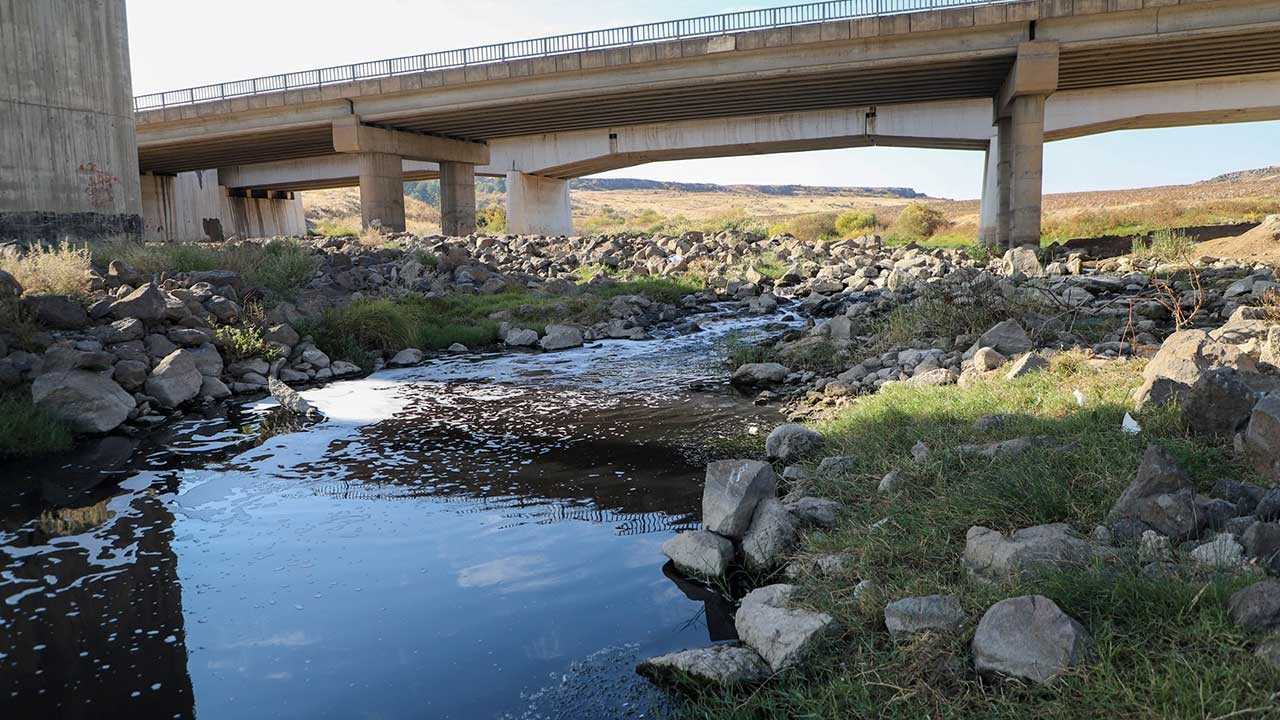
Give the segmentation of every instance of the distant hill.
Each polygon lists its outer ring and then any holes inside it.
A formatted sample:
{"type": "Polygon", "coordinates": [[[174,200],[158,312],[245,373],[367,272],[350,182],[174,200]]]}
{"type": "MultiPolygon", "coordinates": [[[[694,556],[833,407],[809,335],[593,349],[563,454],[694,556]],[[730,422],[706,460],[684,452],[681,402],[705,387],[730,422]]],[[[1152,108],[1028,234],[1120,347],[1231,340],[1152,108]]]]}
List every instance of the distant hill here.
{"type": "Polygon", "coordinates": [[[1280,179],[1280,166],[1270,166],[1268,167],[1238,171],[1222,174],[1201,182],[1206,183],[1219,183],[1242,182],[1280,179]]]}
{"type": "MultiPolygon", "coordinates": [[[[857,187],[790,185],[724,185],[709,183],[684,183],[625,178],[579,178],[570,181],[570,188],[574,190],[597,191],[662,191],[678,193],[715,193],[785,197],[818,197],[851,196],[870,198],[914,199],[928,199],[927,195],[906,187],[857,187]]],[[[439,182],[432,180],[405,183],[406,194],[429,204],[437,204],[439,199],[439,182]]],[[[505,178],[477,178],[477,195],[482,201],[506,193],[505,178]]]]}

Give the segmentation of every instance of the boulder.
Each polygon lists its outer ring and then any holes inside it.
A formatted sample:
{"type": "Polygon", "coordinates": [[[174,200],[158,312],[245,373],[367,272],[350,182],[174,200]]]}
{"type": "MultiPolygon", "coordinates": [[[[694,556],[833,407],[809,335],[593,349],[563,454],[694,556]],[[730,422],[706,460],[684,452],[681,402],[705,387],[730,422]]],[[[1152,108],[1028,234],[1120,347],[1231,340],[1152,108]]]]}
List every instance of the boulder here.
{"type": "Polygon", "coordinates": [[[22,297],[21,303],[24,308],[37,323],[53,329],[72,330],[84,328],[89,323],[89,318],[82,304],[75,298],[63,295],[38,295],[22,297]]]}
{"type": "Polygon", "coordinates": [[[338,360],[331,362],[330,369],[334,377],[340,377],[361,372],[361,368],[355,364],[345,361],[338,360]]]}
{"type": "Polygon", "coordinates": [[[1045,268],[1041,263],[1034,248],[1027,246],[1023,246],[1009,249],[1004,255],[1001,262],[1001,271],[1008,276],[1023,276],[1027,278],[1040,278],[1046,275],[1045,268]]]}
{"type": "Polygon", "coordinates": [[[1250,461],[1259,473],[1272,477],[1280,476],[1280,395],[1267,394],[1261,398],[1252,409],[1244,436],[1245,451],[1250,461]]]}
{"type": "Polygon", "coordinates": [[[220,378],[207,375],[203,376],[201,388],[199,392],[199,396],[210,398],[214,400],[220,400],[231,396],[232,392],[220,378]]]}
{"type": "Polygon", "coordinates": [[[1011,380],[1025,376],[1029,374],[1047,369],[1050,364],[1048,360],[1039,353],[1030,352],[1024,354],[1015,361],[1005,376],[1006,379],[1011,380]]]}
{"type": "Polygon", "coordinates": [[[1091,653],[1092,641],[1087,631],[1079,622],[1067,615],[1049,598],[1037,594],[1001,600],[986,611],[978,625],[971,646],[976,671],[985,676],[1010,676],[1042,684],[1052,680],[1068,670],[1085,662],[1091,653]]]}
{"type": "Polygon", "coordinates": [[[222,357],[215,346],[209,342],[199,346],[190,348],[186,351],[194,362],[199,372],[206,377],[220,377],[224,367],[222,357]]]}
{"type": "Polygon", "coordinates": [[[1246,554],[1274,573],[1280,574],[1280,523],[1254,521],[1244,532],[1241,539],[1246,554]]]}
{"type": "Polygon", "coordinates": [[[136,318],[148,322],[156,322],[164,319],[167,307],[163,292],[153,282],[141,286],[113,303],[110,311],[111,315],[119,319],[130,318],[136,318]]]}
{"type": "Polygon", "coordinates": [[[991,348],[1004,356],[1009,357],[1033,350],[1033,345],[1030,338],[1022,327],[1017,321],[1011,319],[999,323],[981,335],[978,340],[966,354],[971,358],[981,348],[991,348]]]}
{"type": "Polygon", "coordinates": [[[785,464],[793,463],[800,459],[806,454],[816,449],[821,445],[822,437],[819,433],[802,425],[794,424],[784,424],[777,427],[767,436],[765,445],[767,455],[771,458],[776,459],[785,464]]]}
{"type": "Polygon", "coordinates": [[[789,369],[778,363],[749,363],[740,366],[736,369],[731,378],[731,383],[737,386],[759,386],[782,383],[790,373],[789,369]]]}
{"type": "Polygon", "coordinates": [[[982,347],[976,351],[972,358],[973,366],[979,370],[984,372],[994,370],[998,368],[1006,362],[1007,358],[995,349],[990,347],[982,347]]]}
{"type": "Polygon", "coordinates": [[[535,345],[538,341],[538,334],[535,330],[520,328],[516,328],[507,332],[504,341],[506,345],[514,347],[527,347],[535,345]]]}
{"type": "Polygon", "coordinates": [[[392,357],[388,364],[394,367],[406,367],[416,365],[422,362],[424,355],[422,351],[416,348],[407,348],[402,350],[392,357]]]}
{"type": "Polygon", "coordinates": [[[1228,603],[1229,614],[1234,622],[1251,630],[1270,630],[1280,627],[1280,580],[1268,579],[1249,586],[1238,591],[1231,596],[1228,603]]]}
{"type": "Polygon", "coordinates": [[[113,379],[125,389],[131,392],[140,390],[144,385],[148,375],[148,365],[144,362],[136,360],[121,360],[115,364],[112,375],[113,379]]]}
{"type": "Polygon", "coordinates": [[[278,323],[268,328],[263,334],[263,340],[267,342],[274,342],[287,347],[292,347],[298,344],[301,339],[296,330],[290,325],[286,323],[278,323]]]}
{"type": "Polygon", "coordinates": [[[1183,400],[1202,374],[1216,368],[1227,367],[1243,372],[1255,373],[1259,370],[1253,359],[1234,346],[1213,340],[1204,330],[1184,330],[1170,335],[1143,371],[1144,383],[1135,393],[1136,406],[1140,409],[1150,402],[1162,402],[1171,399],[1183,400]],[[1163,380],[1164,387],[1156,387],[1163,380]]]}
{"type": "Polygon", "coordinates": [[[750,570],[758,572],[771,570],[782,564],[787,554],[797,541],[797,532],[791,515],[778,499],[771,497],[767,497],[758,503],[748,529],[742,539],[742,550],[746,567],[750,570]]]}
{"type": "Polygon", "coordinates": [[[177,346],[188,347],[198,347],[214,341],[216,336],[213,331],[203,328],[174,327],[166,333],[165,337],[177,346]]]}
{"type": "Polygon", "coordinates": [[[160,407],[172,409],[198,396],[203,383],[203,377],[197,366],[195,355],[191,350],[183,349],[175,351],[164,358],[152,371],[145,384],[146,394],[154,398],[160,407]]]}
{"type": "Polygon", "coordinates": [[[885,625],[891,635],[898,636],[908,635],[924,631],[940,631],[953,632],[959,629],[968,618],[961,606],[958,598],[952,595],[932,595],[928,596],[905,598],[888,604],[884,610],[885,625]]]}
{"type": "Polygon", "coordinates": [[[268,378],[267,385],[270,393],[284,409],[295,415],[315,417],[320,415],[319,411],[296,391],[276,378],[268,378]]]}
{"type": "Polygon", "coordinates": [[[0,300],[16,299],[22,295],[23,291],[22,285],[19,282],[13,275],[3,270],[0,270],[0,300]]]}
{"type": "Polygon", "coordinates": [[[86,433],[104,433],[116,428],[127,419],[136,406],[134,398],[114,380],[102,374],[83,370],[74,369],[41,374],[34,380],[31,390],[33,402],[38,407],[65,421],[73,430],[86,433]]]}
{"type": "Polygon", "coordinates": [[[972,527],[967,531],[963,562],[966,570],[979,580],[1000,581],[1014,577],[1031,575],[1049,569],[1084,566],[1098,560],[1108,560],[1117,557],[1116,550],[1093,543],[1062,522],[1021,529],[1007,537],[997,531],[979,526],[972,527]]]}
{"type": "Polygon", "coordinates": [[[584,342],[582,331],[577,327],[566,325],[551,324],[546,326],[546,333],[539,342],[543,350],[553,351],[583,346],[584,342]]]}
{"type": "Polygon", "coordinates": [[[1180,541],[1196,536],[1203,524],[1196,502],[1193,483],[1169,453],[1159,446],[1151,445],[1146,449],[1135,480],[1125,490],[1109,512],[1108,521],[1113,524],[1122,519],[1138,520],[1161,534],[1180,541]]]}
{"type": "Polygon", "coordinates": [[[788,585],[762,587],[744,597],[735,616],[735,623],[740,639],[759,654],[769,665],[772,671],[777,672],[799,664],[818,647],[839,633],[839,626],[832,617],[824,613],[786,607],[789,592],[777,590],[788,585]]]}
{"type": "Polygon", "coordinates": [[[749,527],[757,506],[763,499],[777,497],[777,477],[772,467],[765,462],[744,460],[723,460],[707,464],[702,504],[703,526],[706,530],[734,539],[740,539],[749,527]]]}
{"type": "Polygon", "coordinates": [[[724,575],[734,555],[733,544],[727,539],[706,530],[694,530],[680,533],[662,544],[662,552],[681,570],[691,575],[704,578],[716,578],[724,575]]]}
{"type": "Polygon", "coordinates": [[[1182,407],[1183,417],[1193,431],[1201,435],[1233,437],[1249,420],[1258,396],[1238,377],[1238,372],[1230,368],[1217,368],[1201,375],[1186,394],[1182,407]]]}
{"type": "Polygon", "coordinates": [[[105,345],[109,345],[143,339],[146,333],[143,322],[135,318],[129,318],[115,321],[109,324],[92,328],[90,332],[94,338],[105,345]]]}
{"type": "Polygon", "coordinates": [[[657,684],[674,685],[689,681],[723,687],[739,687],[755,685],[764,682],[771,674],[770,667],[757,652],[743,645],[718,645],[709,647],[678,651],[646,660],[637,667],[637,672],[657,684]]]}
{"type": "Polygon", "coordinates": [[[808,496],[794,497],[788,495],[782,503],[801,527],[811,527],[830,528],[835,527],[838,514],[841,508],[840,503],[830,500],[808,496]]]}

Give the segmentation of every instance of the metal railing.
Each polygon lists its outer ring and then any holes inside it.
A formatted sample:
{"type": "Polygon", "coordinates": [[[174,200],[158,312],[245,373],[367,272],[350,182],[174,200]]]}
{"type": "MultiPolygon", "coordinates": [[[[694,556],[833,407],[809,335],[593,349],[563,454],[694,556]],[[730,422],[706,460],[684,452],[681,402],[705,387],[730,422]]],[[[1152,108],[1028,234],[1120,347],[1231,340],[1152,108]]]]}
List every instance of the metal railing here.
{"type": "Polygon", "coordinates": [[[444,69],[673,40],[828,21],[873,17],[925,10],[1006,3],[1014,0],[829,0],[825,2],[744,11],[605,29],[358,63],[268,76],[138,96],[134,98],[134,110],[145,110],[362,80],[444,69]]]}

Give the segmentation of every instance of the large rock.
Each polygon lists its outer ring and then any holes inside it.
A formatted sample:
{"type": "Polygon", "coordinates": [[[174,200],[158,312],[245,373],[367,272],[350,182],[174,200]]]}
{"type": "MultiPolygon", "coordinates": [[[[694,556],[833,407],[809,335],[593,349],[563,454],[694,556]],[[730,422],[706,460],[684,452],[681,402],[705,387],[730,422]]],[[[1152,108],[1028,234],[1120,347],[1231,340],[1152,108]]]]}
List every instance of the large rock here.
{"type": "Polygon", "coordinates": [[[1227,367],[1243,372],[1255,373],[1259,370],[1253,359],[1234,346],[1213,340],[1204,330],[1184,330],[1170,335],[1143,371],[1144,383],[1135,393],[1136,407],[1141,408],[1150,402],[1158,403],[1173,399],[1184,400],[1201,375],[1215,368],[1227,367]]]}
{"type": "Polygon", "coordinates": [[[203,383],[203,377],[197,365],[195,355],[190,350],[182,349],[173,352],[160,361],[152,371],[145,384],[146,394],[154,398],[161,407],[172,409],[198,396],[203,383]]]}
{"type": "Polygon", "coordinates": [[[1204,435],[1231,437],[1247,423],[1257,399],[1256,393],[1238,377],[1238,373],[1232,368],[1217,368],[1201,375],[1186,394],[1182,408],[1183,417],[1194,432],[1204,435]]]}
{"type": "Polygon", "coordinates": [[[1085,566],[1097,560],[1107,560],[1116,557],[1115,550],[1091,542],[1065,524],[1058,523],[1031,527],[1016,531],[1008,537],[997,531],[979,526],[971,527],[967,533],[963,560],[965,568],[975,577],[983,580],[998,581],[1054,569],[1085,566]]]}
{"type": "Polygon", "coordinates": [[[840,503],[830,500],[808,496],[796,497],[788,495],[782,503],[801,527],[811,527],[830,528],[835,527],[838,514],[841,509],[840,503]]]}
{"type": "Polygon", "coordinates": [[[757,506],[763,499],[777,497],[777,477],[772,467],[765,462],[744,460],[723,460],[707,464],[702,506],[704,529],[734,539],[740,539],[749,527],[757,506]]]}
{"type": "Polygon", "coordinates": [[[21,303],[28,313],[40,324],[53,329],[74,330],[84,328],[90,320],[81,302],[72,297],[63,295],[38,295],[22,297],[21,303]]]}
{"type": "Polygon", "coordinates": [[[952,632],[958,630],[968,618],[961,606],[958,598],[952,595],[932,595],[928,596],[904,598],[888,604],[883,611],[885,624],[891,635],[897,636],[908,635],[925,631],[943,631],[952,632]]]}
{"type": "Polygon", "coordinates": [[[787,607],[790,586],[776,585],[758,589],[744,597],[735,616],[735,623],[740,639],[759,654],[775,672],[795,666],[839,632],[839,626],[832,617],[824,613],[787,607]]]}
{"type": "Polygon", "coordinates": [[[736,369],[731,378],[731,383],[738,386],[760,386],[782,383],[791,372],[788,368],[778,363],[749,363],[740,366],[736,369]]]}
{"type": "Polygon", "coordinates": [[[782,564],[787,554],[797,542],[797,531],[791,515],[777,498],[767,497],[758,503],[750,525],[742,540],[742,547],[745,563],[748,569],[757,572],[770,570],[782,564]]]}
{"type": "Polygon", "coordinates": [[[748,647],[740,645],[718,645],[709,647],[678,651],[646,660],[637,667],[637,672],[656,683],[668,685],[691,681],[723,687],[737,687],[755,685],[765,681],[771,674],[770,667],[757,652],[748,647]]]}
{"type": "Polygon", "coordinates": [[[274,377],[268,379],[268,390],[284,409],[293,414],[303,416],[319,416],[319,411],[296,391],[274,377]]]}
{"type": "Polygon", "coordinates": [[[528,347],[537,344],[538,340],[538,333],[534,330],[522,328],[516,328],[507,332],[504,341],[506,345],[514,347],[528,347]]]}
{"type": "Polygon", "coordinates": [[[1280,580],[1268,579],[1249,586],[1233,594],[1229,600],[1228,606],[1230,615],[1233,621],[1240,625],[1253,630],[1269,630],[1280,627],[1280,580]]]}
{"type": "Polygon", "coordinates": [[[0,270],[0,300],[13,299],[20,297],[23,292],[23,287],[13,275],[3,270],[0,270]]]}
{"type": "Polygon", "coordinates": [[[965,353],[968,358],[976,354],[978,350],[985,347],[992,348],[1003,356],[1010,357],[1033,350],[1033,344],[1030,338],[1022,327],[1017,321],[1011,319],[999,323],[981,335],[976,343],[965,353]]]}
{"type": "Polygon", "coordinates": [[[1259,400],[1253,407],[1244,437],[1245,451],[1250,461],[1260,473],[1273,477],[1280,476],[1280,395],[1268,394],[1259,400]]]}
{"type": "Polygon", "coordinates": [[[766,439],[766,451],[769,457],[776,459],[785,464],[790,464],[799,460],[807,453],[819,447],[822,441],[822,436],[817,432],[802,425],[794,424],[783,424],[772,430],[766,439]]]}
{"type": "Polygon", "coordinates": [[[89,433],[101,433],[110,431],[125,421],[136,406],[134,398],[117,383],[103,374],[80,370],[66,370],[42,374],[35,379],[31,389],[34,404],[67,422],[75,431],[89,433]]]}
{"type": "Polygon", "coordinates": [[[662,552],[681,570],[696,577],[711,578],[723,576],[733,558],[733,545],[729,540],[706,530],[694,530],[680,533],[662,544],[662,552]]]}
{"type": "Polygon", "coordinates": [[[546,326],[546,333],[539,342],[543,350],[553,351],[583,346],[584,342],[582,331],[577,327],[566,325],[551,324],[546,326]]]}
{"type": "Polygon", "coordinates": [[[990,607],[980,621],[971,646],[976,671],[987,676],[999,675],[1015,677],[1038,683],[1045,683],[1086,661],[1091,651],[1092,643],[1089,634],[1081,624],[1066,614],[1049,598],[1037,594],[1003,600],[990,607]]]}
{"type": "Polygon", "coordinates": [[[90,332],[97,340],[105,345],[111,345],[119,343],[142,339],[146,334],[143,322],[135,318],[130,318],[115,321],[109,324],[92,328],[90,332]]]}
{"type": "Polygon", "coordinates": [[[122,298],[118,299],[111,305],[110,314],[117,319],[134,318],[149,322],[161,321],[165,316],[166,310],[166,302],[163,292],[153,283],[147,283],[122,298]]]}
{"type": "Polygon", "coordinates": [[[1270,522],[1254,522],[1246,529],[1241,538],[1242,543],[1246,553],[1249,557],[1256,559],[1258,563],[1268,568],[1274,573],[1280,573],[1280,523],[1270,522]]]}
{"type": "Polygon", "coordinates": [[[203,376],[216,378],[220,376],[224,367],[222,356],[212,343],[206,343],[195,347],[189,348],[187,352],[195,364],[198,370],[203,376]]]}
{"type": "Polygon", "coordinates": [[[388,364],[394,367],[406,367],[416,365],[422,362],[424,355],[422,351],[416,348],[407,348],[400,351],[390,360],[388,364]]]}
{"type": "Polygon", "coordinates": [[[1004,274],[1010,276],[1024,276],[1028,278],[1040,278],[1046,275],[1045,268],[1041,263],[1034,248],[1026,246],[1009,249],[1003,257],[1001,263],[1001,269],[1004,274]]]}
{"type": "Polygon", "coordinates": [[[1146,449],[1136,477],[1117,500],[1108,514],[1108,521],[1114,524],[1123,520],[1138,520],[1158,532],[1179,542],[1199,535],[1204,519],[1197,506],[1193,483],[1171,455],[1159,446],[1151,445],[1146,449]]]}
{"type": "Polygon", "coordinates": [[[1023,355],[1016,360],[1005,376],[1006,379],[1012,380],[1043,370],[1048,369],[1050,365],[1049,361],[1039,353],[1030,352],[1023,355]]]}

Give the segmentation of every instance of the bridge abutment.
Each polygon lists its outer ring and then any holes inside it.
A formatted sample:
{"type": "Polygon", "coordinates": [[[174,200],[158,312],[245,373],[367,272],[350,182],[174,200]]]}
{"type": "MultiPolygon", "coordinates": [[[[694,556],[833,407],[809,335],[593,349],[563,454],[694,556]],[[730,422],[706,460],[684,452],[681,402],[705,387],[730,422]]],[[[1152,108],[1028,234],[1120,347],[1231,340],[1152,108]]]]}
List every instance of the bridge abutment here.
{"type": "Polygon", "coordinates": [[[147,242],[185,242],[220,241],[233,237],[247,238],[305,234],[307,230],[304,210],[301,199],[291,192],[226,188],[220,184],[218,170],[205,170],[170,174],[146,174],[141,176],[142,235],[147,242]]]}
{"type": "Polygon", "coordinates": [[[455,162],[440,162],[440,193],[442,234],[449,236],[461,236],[473,234],[476,230],[475,165],[469,163],[455,162]]]}
{"type": "Polygon", "coordinates": [[[573,234],[573,227],[569,194],[569,180],[537,176],[514,171],[507,174],[506,183],[507,194],[506,201],[507,231],[516,234],[530,234],[556,236],[573,234]]]}

